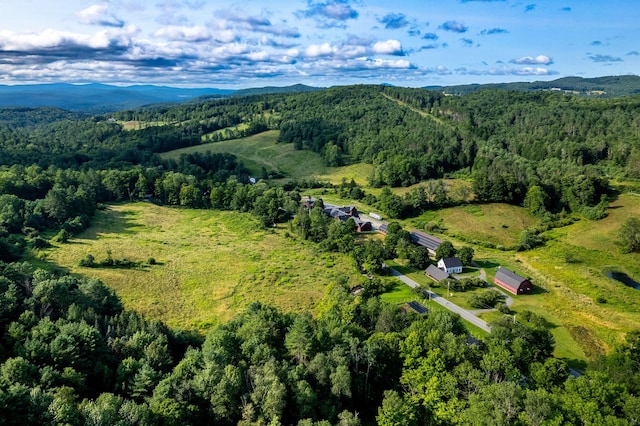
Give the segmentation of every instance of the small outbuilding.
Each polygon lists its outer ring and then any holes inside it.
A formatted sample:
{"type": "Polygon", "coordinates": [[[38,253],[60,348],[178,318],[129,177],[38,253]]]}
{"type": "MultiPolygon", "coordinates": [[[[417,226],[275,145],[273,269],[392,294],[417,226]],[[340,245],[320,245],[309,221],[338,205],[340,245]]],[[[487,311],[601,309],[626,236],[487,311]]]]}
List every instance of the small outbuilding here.
{"type": "Polygon", "coordinates": [[[415,301],[408,302],[401,306],[401,309],[405,312],[413,311],[414,312],[418,314],[423,315],[428,313],[428,309],[424,306],[418,302],[414,300],[415,301]]]}
{"type": "Polygon", "coordinates": [[[456,257],[450,258],[443,258],[438,261],[438,268],[443,270],[450,274],[458,273],[462,273],[463,267],[461,259],[456,257]]]}
{"type": "Polygon", "coordinates": [[[387,234],[388,227],[389,223],[387,222],[383,222],[379,227],[378,229],[380,233],[385,234],[387,234]]]}
{"type": "Polygon", "coordinates": [[[441,269],[434,265],[429,265],[425,271],[425,275],[434,280],[435,282],[439,282],[448,278],[449,274],[445,271],[441,269]]]}
{"type": "Polygon", "coordinates": [[[528,294],[532,293],[532,283],[527,279],[518,275],[514,272],[500,266],[495,274],[494,283],[505,290],[515,295],[528,294]]]}

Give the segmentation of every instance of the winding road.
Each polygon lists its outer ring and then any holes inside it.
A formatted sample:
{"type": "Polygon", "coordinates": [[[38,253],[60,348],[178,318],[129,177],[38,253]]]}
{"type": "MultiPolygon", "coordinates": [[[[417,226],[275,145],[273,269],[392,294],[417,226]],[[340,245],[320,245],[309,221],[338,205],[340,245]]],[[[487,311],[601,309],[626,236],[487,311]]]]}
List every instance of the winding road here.
{"type": "MultiPolygon", "coordinates": [[[[471,312],[449,301],[435,293],[429,290],[425,290],[426,295],[432,300],[449,310],[460,315],[463,319],[484,330],[490,333],[491,328],[487,323],[476,316],[471,312]]],[[[391,269],[391,274],[407,285],[413,288],[419,287],[419,284],[407,276],[392,268],[391,269]]]]}

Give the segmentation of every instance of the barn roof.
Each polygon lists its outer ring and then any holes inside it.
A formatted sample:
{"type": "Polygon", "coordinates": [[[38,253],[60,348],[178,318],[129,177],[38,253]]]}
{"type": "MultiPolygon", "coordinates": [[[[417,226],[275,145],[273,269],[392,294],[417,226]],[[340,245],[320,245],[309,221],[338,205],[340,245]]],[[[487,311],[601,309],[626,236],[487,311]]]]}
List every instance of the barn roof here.
{"type": "Polygon", "coordinates": [[[449,274],[447,272],[440,269],[434,265],[429,265],[424,273],[428,276],[438,282],[448,278],[449,274]]]}
{"type": "Polygon", "coordinates": [[[520,286],[526,279],[520,276],[514,272],[509,270],[505,268],[499,267],[495,275],[495,280],[499,280],[502,283],[512,288],[517,291],[520,286]]]}
{"type": "Polygon", "coordinates": [[[411,241],[419,245],[427,247],[429,250],[436,251],[439,246],[443,241],[435,237],[420,231],[415,230],[410,233],[411,241]]]}

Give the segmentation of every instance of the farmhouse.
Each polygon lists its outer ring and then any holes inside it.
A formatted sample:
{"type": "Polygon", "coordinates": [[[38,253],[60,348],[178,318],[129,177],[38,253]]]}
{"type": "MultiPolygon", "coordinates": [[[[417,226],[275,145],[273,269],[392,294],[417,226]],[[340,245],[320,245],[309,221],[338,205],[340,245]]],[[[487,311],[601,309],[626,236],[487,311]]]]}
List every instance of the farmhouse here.
{"type": "Polygon", "coordinates": [[[514,272],[504,268],[499,267],[495,275],[494,283],[504,289],[515,295],[524,294],[530,294],[532,291],[532,283],[527,279],[520,276],[514,272]]]}
{"type": "Polygon", "coordinates": [[[333,218],[339,220],[344,221],[348,220],[351,216],[350,216],[343,211],[339,209],[334,206],[325,205],[325,207],[323,210],[324,213],[333,218]]]}
{"type": "Polygon", "coordinates": [[[342,221],[346,221],[351,218],[353,218],[355,222],[356,228],[358,232],[372,231],[373,227],[370,221],[365,221],[359,218],[358,212],[356,207],[352,206],[343,206],[339,207],[334,205],[328,204],[324,204],[323,212],[329,216],[335,219],[342,221]]]}
{"type": "Polygon", "coordinates": [[[385,234],[387,234],[387,231],[389,223],[387,222],[383,222],[379,227],[378,229],[380,233],[385,234]]]}
{"type": "Polygon", "coordinates": [[[442,240],[428,234],[424,233],[420,231],[414,230],[410,235],[413,243],[423,246],[427,248],[430,254],[435,256],[436,251],[442,242],[442,240]]]}
{"type": "Polygon", "coordinates": [[[354,218],[355,222],[357,231],[360,232],[372,231],[372,226],[371,222],[367,221],[365,221],[357,217],[354,218]]]}
{"type": "Polygon", "coordinates": [[[439,260],[437,265],[439,269],[446,271],[449,274],[458,273],[462,273],[463,267],[461,259],[456,257],[450,258],[443,258],[439,260]]]}
{"type": "Polygon", "coordinates": [[[437,282],[439,282],[448,278],[449,274],[444,270],[440,269],[434,265],[429,265],[425,271],[425,275],[437,282]]]}

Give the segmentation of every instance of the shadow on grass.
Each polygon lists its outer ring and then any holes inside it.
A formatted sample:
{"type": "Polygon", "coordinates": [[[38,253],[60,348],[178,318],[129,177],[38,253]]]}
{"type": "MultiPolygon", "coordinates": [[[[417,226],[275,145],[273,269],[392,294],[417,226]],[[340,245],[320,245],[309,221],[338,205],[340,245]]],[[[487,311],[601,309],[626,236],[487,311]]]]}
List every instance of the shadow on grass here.
{"type": "Polygon", "coordinates": [[[501,265],[499,265],[499,264],[489,260],[475,260],[474,263],[478,265],[481,268],[491,269],[492,268],[496,268],[501,265]]]}
{"type": "MultiPolygon", "coordinates": [[[[533,283],[532,290],[532,295],[538,295],[545,294],[549,293],[549,291],[541,287],[534,284],[533,283]]],[[[522,297],[526,297],[526,295],[522,295],[522,297]]]]}
{"type": "Polygon", "coordinates": [[[117,211],[108,205],[105,209],[98,211],[91,221],[91,226],[76,237],[95,240],[101,235],[110,234],[116,234],[131,235],[139,233],[132,229],[136,226],[133,222],[134,212],[126,211],[117,211]]]}

